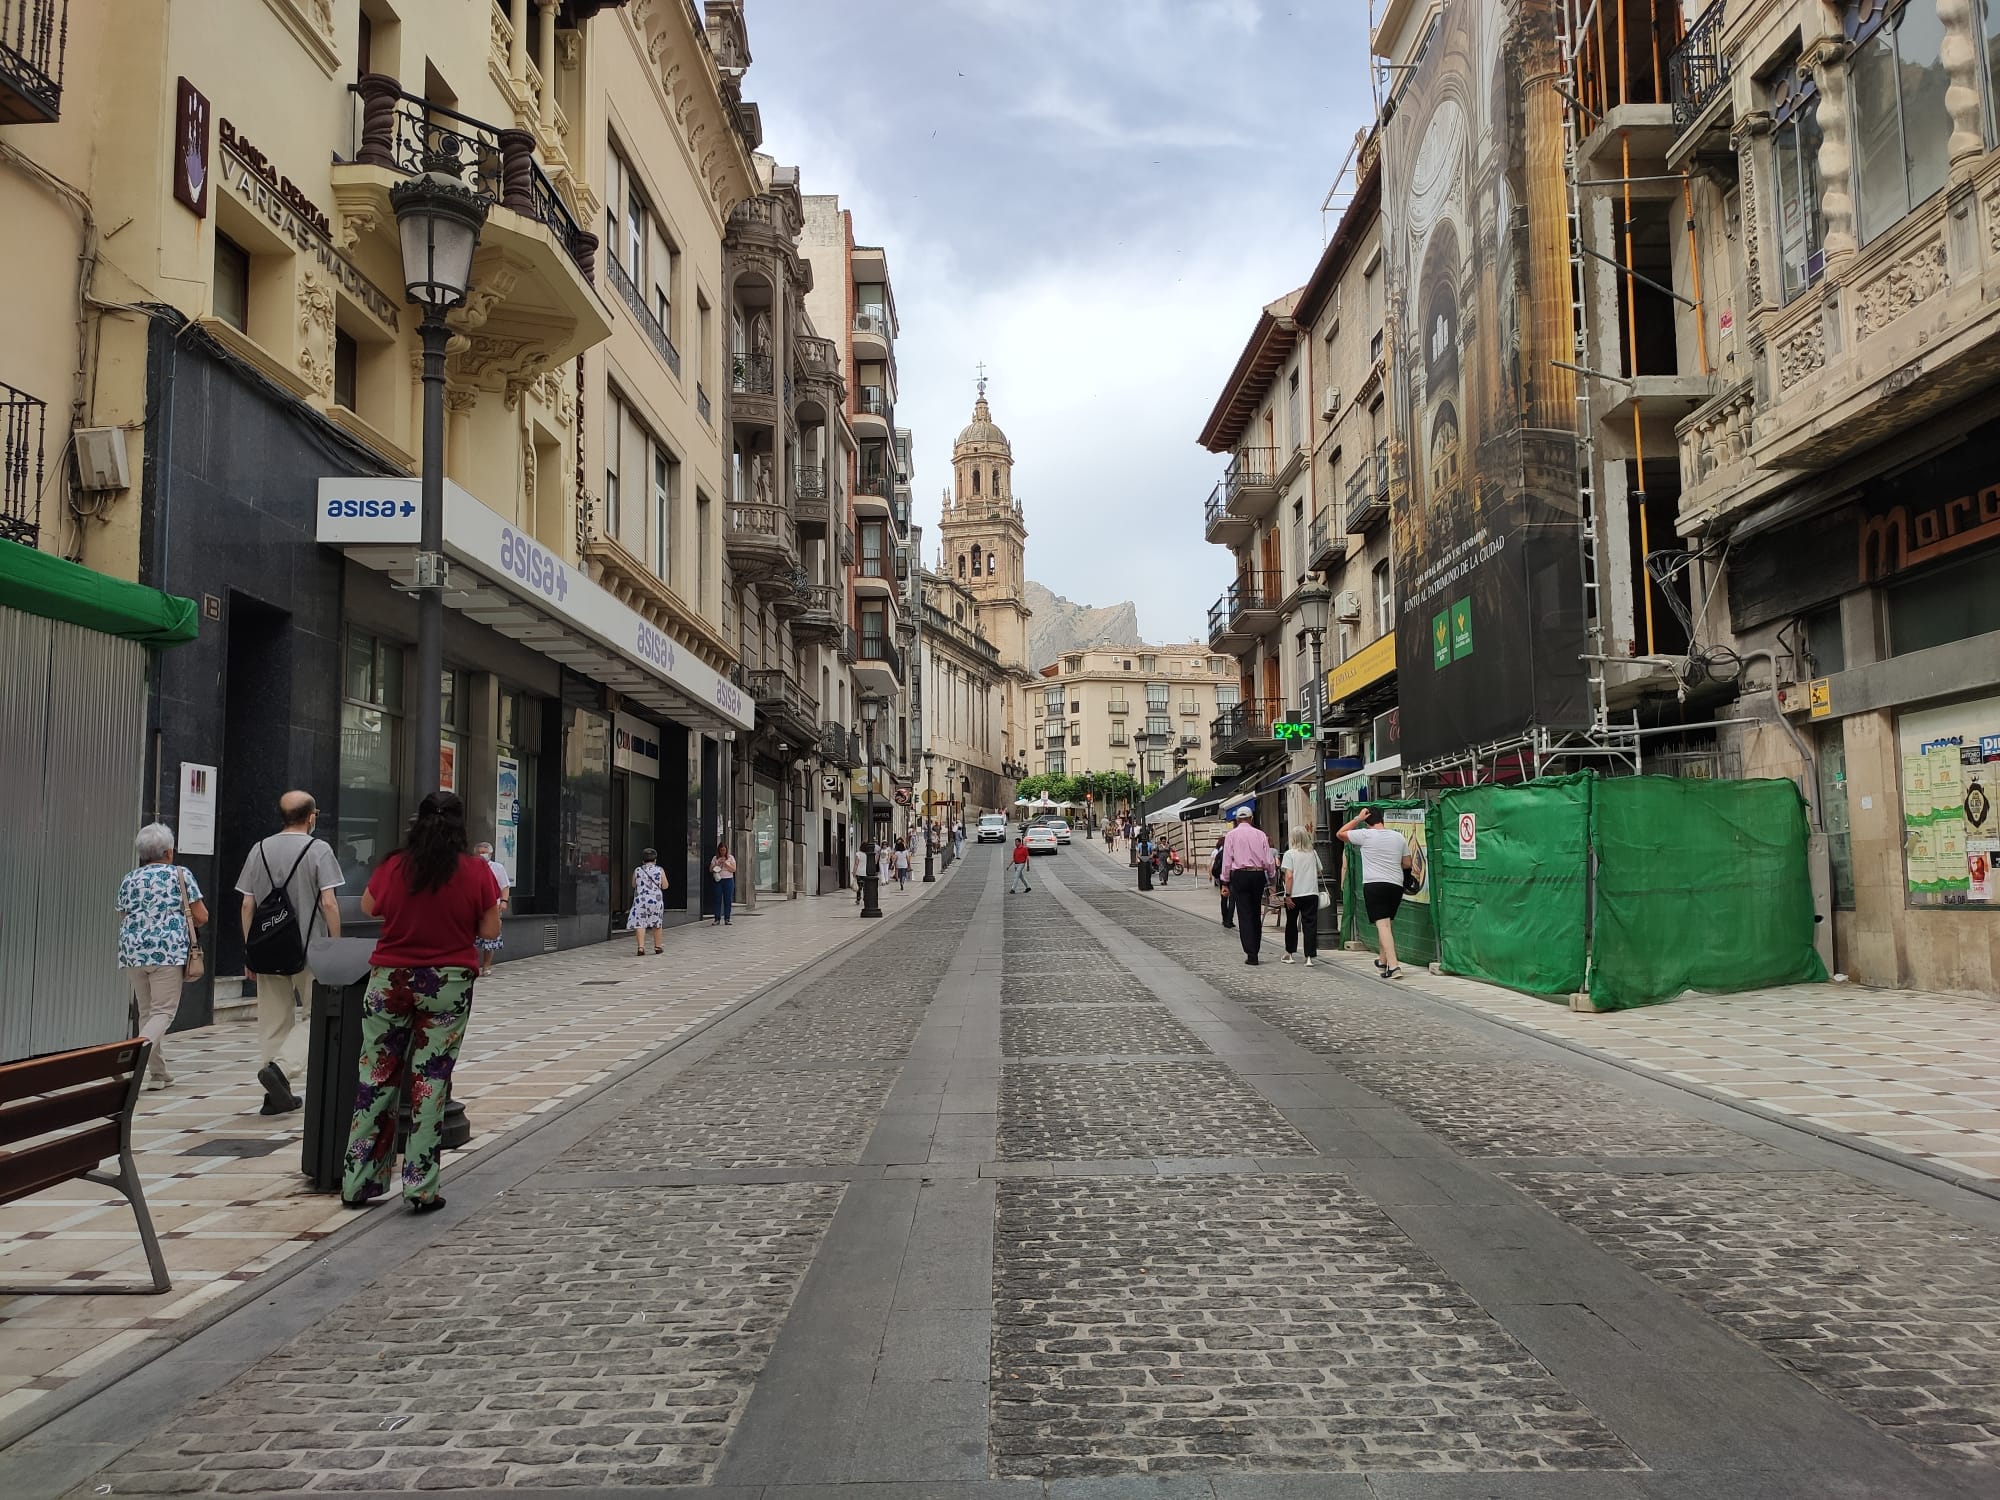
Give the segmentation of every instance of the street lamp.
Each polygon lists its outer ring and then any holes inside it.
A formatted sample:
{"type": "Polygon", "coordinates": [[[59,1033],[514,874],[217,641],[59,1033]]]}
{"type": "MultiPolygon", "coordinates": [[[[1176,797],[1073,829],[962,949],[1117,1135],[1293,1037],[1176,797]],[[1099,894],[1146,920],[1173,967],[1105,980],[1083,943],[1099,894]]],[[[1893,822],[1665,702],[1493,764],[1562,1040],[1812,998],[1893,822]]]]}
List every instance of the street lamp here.
{"type": "Polygon", "coordinates": [[[1315,849],[1322,827],[1331,830],[1331,811],[1327,804],[1326,758],[1320,736],[1326,711],[1324,680],[1322,673],[1322,649],[1328,627],[1332,596],[1330,588],[1322,581],[1315,579],[1297,590],[1296,599],[1300,623],[1310,642],[1313,688],[1306,705],[1314,714],[1311,747],[1315,762],[1313,779],[1315,807],[1313,821],[1315,849]]]}
{"type": "Polygon", "coordinates": [[[458,178],[455,159],[437,154],[425,159],[426,171],[392,188],[388,196],[398,223],[407,300],[422,308],[423,387],[420,542],[414,581],[418,605],[415,747],[419,794],[441,782],[443,643],[443,592],[448,578],[443,553],[443,464],[446,343],[452,333],[443,316],[466,299],[474,254],[490,200],[458,178]]]}
{"type": "Polygon", "coordinates": [[[880,851],[876,840],[874,816],[877,768],[875,759],[876,725],[882,705],[881,698],[871,693],[861,696],[861,710],[866,728],[868,775],[867,847],[869,854],[863,879],[864,904],[860,916],[864,918],[878,918],[884,915],[879,905],[880,851]]]}
{"type": "Polygon", "coordinates": [[[923,883],[934,883],[933,848],[937,823],[934,795],[934,770],[936,758],[934,752],[926,750],[923,755],[926,778],[925,860],[924,864],[923,883]]]}
{"type": "Polygon", "coordinates": [[[1138,762],[1134,759],[1128,759],[1126,766],[1128,777],[1128,808],[1132,816],[1134,832],[1127,842],[1131,865],[1136,866],[1138,862],[1137,848],[1139,843],[1138,832],[1139,810],[1137,792],[1137,776],[1138,762]]]}

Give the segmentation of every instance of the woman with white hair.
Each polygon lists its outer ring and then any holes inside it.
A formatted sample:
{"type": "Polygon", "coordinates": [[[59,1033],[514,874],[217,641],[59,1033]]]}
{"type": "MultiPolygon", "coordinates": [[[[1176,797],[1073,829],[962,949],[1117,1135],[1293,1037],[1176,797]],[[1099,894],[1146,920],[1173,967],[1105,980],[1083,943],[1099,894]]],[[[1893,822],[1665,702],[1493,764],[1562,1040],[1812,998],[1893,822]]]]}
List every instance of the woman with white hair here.
{"type": "Polygon", "coordinates": [[[1292,830],[1289,849],[1280,863],[1285,895],[1285,963],[1292,964],[1302,937],[1305,967],[1313,967],[1317,953],[1317,927],[1322,873],[1309,829],[1301,825],[1292,830]]]}
{"type": "Polygon", "coordinates": [[[193,977],[200,977],[200,950],[194,933],[208,921],[207,907],[191,872],[175,864],[175,836],[172,829],[158,822],[145,825],[134,838],[137,867],[122,877],[115,906],[121,917],[117,963],[129,972],[139,1025],[138,1034],[151,1042],[148,1089],[163,1089],[172,1082],[164,1063],[162,1042],[175,1017],[192,956],[195,960],[193,977]]]}

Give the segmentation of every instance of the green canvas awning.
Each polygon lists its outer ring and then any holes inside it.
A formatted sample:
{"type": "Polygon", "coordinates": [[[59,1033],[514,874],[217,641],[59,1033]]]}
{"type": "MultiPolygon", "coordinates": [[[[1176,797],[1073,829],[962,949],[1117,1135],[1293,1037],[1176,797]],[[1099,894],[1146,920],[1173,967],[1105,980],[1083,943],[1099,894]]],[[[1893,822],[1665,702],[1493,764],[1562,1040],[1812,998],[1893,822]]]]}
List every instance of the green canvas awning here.
{"type": "Polygon", "coordinates": [[[0,606],[73,624],[146,645],[171,646],[194,640],[199,626],[196,602],[113,577],[17,543],[0,541],[0,606]]]}

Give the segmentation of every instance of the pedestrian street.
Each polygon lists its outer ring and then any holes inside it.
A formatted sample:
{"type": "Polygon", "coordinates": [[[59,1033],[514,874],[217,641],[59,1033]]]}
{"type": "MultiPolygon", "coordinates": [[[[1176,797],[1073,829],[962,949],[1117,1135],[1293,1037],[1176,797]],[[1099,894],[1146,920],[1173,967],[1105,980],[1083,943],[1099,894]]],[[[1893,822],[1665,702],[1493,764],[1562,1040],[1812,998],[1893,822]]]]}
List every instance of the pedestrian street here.
{"type": "Polygon", "coordinates": [[[1978,1497],[2000,1485],[2000,1202],[1616,1066],[1339,963],[1251,966],[1215,920],[1133,892],[1129,870],[1080,844],[1034,863],[1032,892],[1008,894],[1004,851],[974,847],[925,897],[765,993],[474,1157],[446,1159],[447,1208],[419,1218],[389,1204],[359,1214],[225,1315],[0,1452],[0,1490],[11,1496],[555,1491],[711,1497],[1234,1497],[1978,1497]]]}

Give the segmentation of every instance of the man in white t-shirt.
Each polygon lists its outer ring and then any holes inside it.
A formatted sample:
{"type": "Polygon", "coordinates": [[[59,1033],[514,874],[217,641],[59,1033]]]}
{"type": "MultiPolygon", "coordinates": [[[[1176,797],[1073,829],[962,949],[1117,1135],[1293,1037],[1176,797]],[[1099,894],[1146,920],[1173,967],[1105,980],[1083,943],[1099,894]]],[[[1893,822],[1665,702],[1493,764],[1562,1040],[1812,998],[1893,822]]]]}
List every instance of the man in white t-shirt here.
{"type": "Polygon", "coordinates": [[[1407,841],[1401,833],[1383,826],[1383,815],[1380,807],[1367,807],[1337,831],[1337,838],[1361,851],[1362,893],[1367,917],[1375,924],[1381,952],[1377,962],[1384,978],[1400,978],[1393,936],[1393,922],[1405,893],[1404,876],[1413,867],[1407,841]]]}
{"type": "MultiPolygon", "coordinates": [[[[489,865],[499,890],[499,906],[503,919],[508,909],[512,879],[505,866],[495,858],[494,846],[486,841],[476,845],[476,853],[489,865]]],[[[475,939],[475,945],[479,955],[481,976],[488,974],[504,944],[504,932],[491,939],[475,939]]]]}

